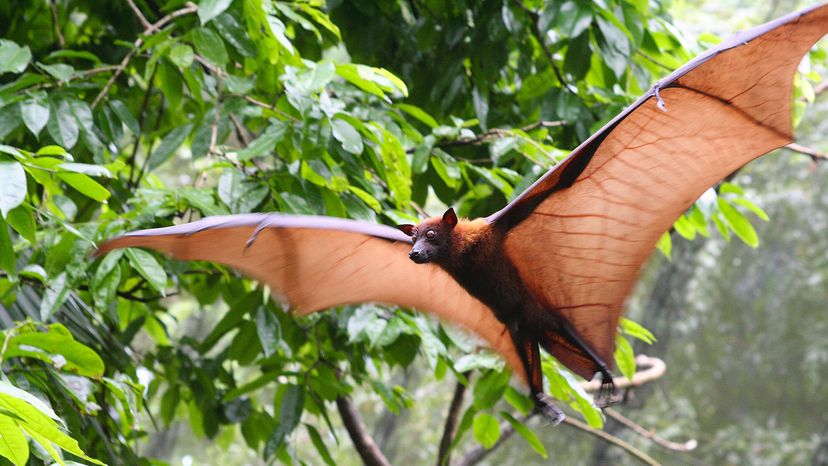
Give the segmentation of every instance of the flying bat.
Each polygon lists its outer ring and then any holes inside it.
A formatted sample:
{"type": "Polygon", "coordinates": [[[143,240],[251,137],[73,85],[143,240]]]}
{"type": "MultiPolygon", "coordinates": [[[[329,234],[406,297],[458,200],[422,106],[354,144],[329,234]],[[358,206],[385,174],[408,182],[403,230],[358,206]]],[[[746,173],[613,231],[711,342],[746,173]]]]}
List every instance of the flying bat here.
{"type": "Polygon", "coordinates": [[[678,69],[599,130],[501,210],[483,219],[459,220],[453,210],[415,225],[387,226],[330,217],[253,214],[210,217],[189,224],[132,232],[103,243],[98,254],[123,247],[146,247],[185,260],[207,260],[226,264],[272,287],[299,316],[341,305],[374,302],[417,309],[468,329],[482,337],[528,386],[537,408],[553,422],[561,422],[564,413],[544,395],[539,348],[544,348],[575,374],[588,378],[600,373],[605,388],[612,390],[612,360],[619,317],[640,270],[660,236],[705,190],[751,160],[792,141],[791,107],[794,72],[806,51],[828,31],[828,6],[823,4],[735,35],[678,69]]]}

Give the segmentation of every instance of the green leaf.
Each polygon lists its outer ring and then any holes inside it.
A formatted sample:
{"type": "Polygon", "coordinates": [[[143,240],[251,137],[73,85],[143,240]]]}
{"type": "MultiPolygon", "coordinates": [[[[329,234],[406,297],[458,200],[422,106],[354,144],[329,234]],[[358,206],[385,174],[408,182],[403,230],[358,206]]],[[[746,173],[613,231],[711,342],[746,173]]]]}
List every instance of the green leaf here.
{"type": "Polygon", "coordinates": [[[755,230],[748,220],[736,209],[720,196],[717,201],[718,208],[723,215],[727,223],[736,235],[746,244],[751,247],[756,248],[759,244],[759,239],[755,230]]]}
{"type": "Polygon", "coordinates": [[[70,453],[93,463],[103,465],[104,463],[89,457],[79,447],[78,442],[59,430],[57,424],[29,404],[19,399],[0,394],[0,406],[18,415],[23,420],[18,424],[39,443],[47,449],[56,461],[61,462],[63,461],[51,445],[53,444],[70,453]]]}
{"type": "Polygon", "coordinates": [[[89,164],[67,162],[56,165],[56,168],[66,171],[85,174],[91,176],[111,178],[113,177],[112,173],[106,168],[102,166],[89,164]]]}
{"type": "Polygon", "coordinates": [[[671,259],[672,240],[671,239],[670,233],[669,231],[662,234],[658,241],[656,245],[657,249],[662,252],[667,259],[671,259]]]}
{"type": "Polygon", "coordinates": [[[655,336],[647,329],[640,324],[632,320],[622,316],[619,323],[622,331],[626,334],[634,337],[645,342],[645,343],[650,344],[654,343],[656,340],[655,336]]]}
{"type": "Polygon", "coordinates": [[[195,47],[199,54],[215,65],[225,66],[229,60],[228,54],[221,37],[215,32],[209,28],[201,27],[192,31],[192,37],[195,47]]]}
{"type": "Polygon", "coordinates": [[[626,338],[620,335],[617,335],[616,340],[616,349],[614,354],[614,358],[617,366],[626,379],[632,380],[636,370],[636,366],[634,353],[632,347],[626,338]]]}
{"type": "Polygon", "coordinates": [[[68,101],[62,98],[58,97],[51,102],[51,110],[49,119],[47,123],[47,130],[56,143],[68,150],[72,148],[76,144],[79,134],[79,127],[76,119],[70,108],[68,101]]]}
{"type": "Polygon", "coordinates": [[[342,145],[345,150],[359,156],[364,150],[362,138],[359,132],[345,120],[339,119],[333,119],[331,122],[332,132],[334,136],[342,145]]]}
{"type": "Polygon", "coordinates": [[[97,378],[102,376],[105,369],[104,362],[96,352],[69,336],[58,333],[29,332],[19,334],[10,340],[9,345],[8,355],[33,357],[58,365],[60,369],[75,373],[82,376],[97,378]],[[61,360],[56,360],[55,355],[63,356],[61,360]],[[35,350],[41,350],[44,354],[35,350]]]}
{"type": "Polygon", "coordinates": [[[474,437],[484,448],[488,449],[492,448],[499,439],[501,434],[498,420],[491,414],[481,412],[476,415],[473,422],[473,431],[474,437]]]}
{"type": "Polygon", "coordinates": [[[276,353],[281,335],[281,329],[279,320],[272,310],[265,306],[260,306],[256,315],[256,328],[263,351],[266,357],[268,357],[276,353]]]}
{"type": "Polygon", "coordinates": [[[14,276],[16,275],[16,266],[15,253],[6,222],[1,216],[0,218],[0,269],[5,270],[9,275],[14,276]]]}
{"type": "Polygon", "coordinates": [[[496,402],[500,400],[508,384],[510,374],[505,371],[490,371],[477,381],[474,387],[474,404],[477,409],[487,409],[495,405],[496,402]]]}
{"type": "Polygon", "coordinates": [[[48,321],[63,303],[71,289],[67,282],[67,273],[64,271],[58,275],[48,284],[40,304],[39,314],[42,321],[48,321]]]}
{"type": "Polygon", "coordinates": [[[17,420],[6,415],[0,414],[0,455],[6,458],[16,466],[22,466],[26,465],[29,455],[29,448],[26,438],[18,424],[17,420]]]}
{"type": "Polygon", "coordinates": [[[399,103],[394,106],[402,110],[423,123],[432,128],[436,128],[438,125],[437,121],[430,115],[420,108],[409,104],[399,103]]]}
{"type": "Polygon", "coordinates": [[[109,198],[111,194],[106,188],[85,174],[69,172],[61,172],[56,175],[62,180],[74,188],[79,192],[97,201],[101,202],[109,198]]]}
{"type": "Polygon", "coordinates": [[[31,59],[31,53],[28,46],[21,47],[11,40],[0,39],[0,75],[8,72],[17,73],[22,73],[28,65],[31,59]]]}
{"type": "Polygon", "coordinates": [[[268,129],[253,141],[244,149],[237,152],[237,158],[241,161],[248,160],[255,157],[261,156],[274,150],[276,143],[282,140],[288,127],[286,123],[279,121],[274,121],[268,129]]]}
{"type": "Polygon", "coordinates": [[[119,100],[112,100],[108,103],[112,110],[118,117],[121,121],[135,136],[141,132],[140,127],[138,122],[124,103],[119,100]]]}
{"type": "Polygon", "coordinates": [[[27,205],[20,205],[10,211],[6,219],[7,223],[24,238],[31,244],[34,245],[37,243],[36,236],[36,229],[34,217],[32,210],[27,205]]]}
{"type": "Polygon", "coordinates": [[[248,35],[243,27],[234,15],[229,13],[223,13],[213,20],[212,24],[219,32],[226,42],[233,46],[242,56],[248,57],[252,57],[256,55],[258,51],[255,45],[248,35]]]}
{"type": "Polygon", "coordinates": [[[44,415],[52,419],[61,423],[63,422],[56,414],[53,409],[41,400],[28,392],[25,391],[12,385],[8,382],[0,379],[0,393],[25,401],[37,409],[44,415]]]}
{"type": "Polygon", "coordinates": [[[3,218],[7,218],[10,211],[20,205],[25,199],[27,192],[27,188],[25,172],[22,165],[16,161],[12,160],[5,160],[0,158],[0,191],[0,213],[2,213],[3,218]]]}
{"type": "Polygon", "coordinates": [[[536,434],[528,427],[505,411],[501,411],[500,415],[505,418],[518,434],[525,439],[532,449],[536,451],[539,455],[545,459],[548,458],[548,452],[536,434]]]}
{"type": "Polygon", "coordinates": [[[128,248],[124,251],[130,263],[134,269],[138,271],[140,275],[144,277],[152,287],[164,295],[167,281],[167,275],[165,271],[151,254],[145,250],[133,248],[128,248]]]}
{"type": "Polygon", "coordinates": [[[233,0],[200,0],[198,8],[198,14],[201,24],[203,25],[226,10],[233,0]]]}
{"type": "Polygon", "coordinates": [[[731,201],[735,204],[745,207],[755,214],[759,218],[764,221],[769,221],[769,217],[767,213],[760,207],[746,198],[741,197],[731,201]]]}
{"type": "Polygon", "coordinates": [[[69,81],[75,72],[75,68],[70,65],[60,63],[51,65],[47,65],[42,63],[37,63],[37,66],[45,71],[54,78],[61,83],[69,81]]]}
{"type": "Polygon", "coordinates": [[[194,54],[193,50],[189,45],[183,44],[175,44],[170,50],[167,57],[177,66],[181,68],[188,68],[192,63],[194,59],[194,54]]]}
{"type": "Polygon", "coordinates": [[[326,465],[331,466],[336,466],[336,463],[333,459],[329,452],[327,447],[324,443],[319,433],[316,428],[309,424],[305,424],[306,429],[313,444],[316,449],[317,453],[321,456],[326,465]]]}
{"type": "Polygon", "coordinates": [[[157,147],[152,151],[147,164],[147,171],[152,171],[163,163],[182,145],[192,128],[192,124],[187,124],[178,126],[166,134],[157,147]]]}
{"type": "Polygon", "coordinates": [[[34,136],[38,137],[41,131],[46,125],[49,119],[50,111],[49,105],[45,98],[45,94],[33,96],[29,99],[20,102],[20,112],[24,123],[34,136]]]}
{"type": "Polygon", "coordinates": [[[93,277],[92,284],[92,293],[94,301],[97,307],[105,310],[114,299],[121,279],[121,269],[118,265],[119,261],[123,255],[123,250],[118,250],[109,253],[102,259],[97,268],[93,277]]]}

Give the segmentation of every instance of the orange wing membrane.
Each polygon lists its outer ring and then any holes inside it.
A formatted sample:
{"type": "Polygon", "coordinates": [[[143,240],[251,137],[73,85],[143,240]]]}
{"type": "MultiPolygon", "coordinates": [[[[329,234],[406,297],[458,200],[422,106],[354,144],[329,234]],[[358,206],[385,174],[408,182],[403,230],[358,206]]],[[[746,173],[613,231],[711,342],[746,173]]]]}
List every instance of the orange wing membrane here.
{"type": "MultiPolygon", "coordinates": [[[[563,315],[602,360],[612,363],[617,323],[641,266],[652,251],[659,237],[704,191],[746,163],[792,140],[791,110],[794,72],[806,51],[828,32],[828,4],[792,15],[736,35],[674,72],[575,150],[505,208],[487,218],[491,222],[509,228],[503,247],[530,288],[545,300],[550,310],[563,315]]],[[[552,341],[544,345],[569,368],[588,378],[595,372],[573,348],[552,341]]]]}

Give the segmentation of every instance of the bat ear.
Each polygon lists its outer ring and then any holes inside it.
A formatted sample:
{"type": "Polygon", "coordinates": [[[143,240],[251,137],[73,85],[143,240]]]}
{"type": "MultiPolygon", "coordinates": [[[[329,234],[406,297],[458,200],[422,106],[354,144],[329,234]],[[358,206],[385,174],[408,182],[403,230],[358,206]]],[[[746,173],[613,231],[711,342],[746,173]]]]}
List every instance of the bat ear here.
{"type": "Polygon", "coordinates": [[[457,223],[458,220],[454,209],[450,207],[444,214],[441,220],[448,225],[453,228],[457,223]]]}
{"type": "Polygon", "coordinates": [[[415,225],[409,224],[400,224],[402,225],[397,225],[396,228],[398,229],[408,236],[413,236],[413,231],[415,227],[415,225]]]}

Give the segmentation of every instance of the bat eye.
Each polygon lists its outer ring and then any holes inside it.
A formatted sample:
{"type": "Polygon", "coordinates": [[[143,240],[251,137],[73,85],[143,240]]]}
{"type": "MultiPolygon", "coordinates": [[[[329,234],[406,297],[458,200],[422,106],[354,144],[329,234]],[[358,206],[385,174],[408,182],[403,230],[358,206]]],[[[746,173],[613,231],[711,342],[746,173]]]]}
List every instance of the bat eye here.
{"type": "Polygon", "coordinates": [[[430,230],[426,232],[426,238],[430,240],[432,240],[436,238],[437,237],[437,233],[435,231],[431,230],[430,230]]]}

